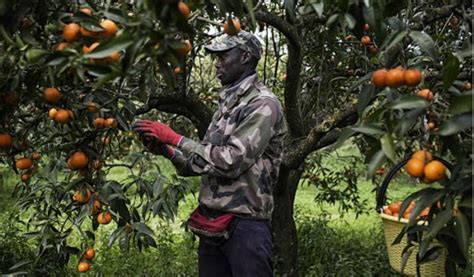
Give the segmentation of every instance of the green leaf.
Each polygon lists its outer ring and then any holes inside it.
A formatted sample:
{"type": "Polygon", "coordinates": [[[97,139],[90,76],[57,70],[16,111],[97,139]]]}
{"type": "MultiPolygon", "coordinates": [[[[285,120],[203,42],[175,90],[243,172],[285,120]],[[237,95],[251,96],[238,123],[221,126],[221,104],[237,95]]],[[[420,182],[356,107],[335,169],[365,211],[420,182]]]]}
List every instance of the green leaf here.
{"type": "Polygon", "coordinates": [[[395,129],[397,130],[397,133],[399,137],[401,137],[407,133],[415,123],[418,119],[421,114],[424,113],[424,109],[414,109],[406,112],[403,116],[398,122],[398,124],[395,129]]]}
{"type": "Polygon", "coordinates": [[[386,159],[385,155],[382,149],[381,149],[375,153],[371,158],[368,166],[368,170],[367,177],[369,177],[373,175],[377,169],[379,169],[385,161],[386,159]]]}
{"type": "Polygon", "coordinates": [[[339,19],[339,14],[334,14],[330,16],[326,23],[327,28],[328,27],[332,26],[336,21],[337,23],[338,17],[339,19]]]}
{"type": "Polygon", "coordinates": [[[403,275],[404,270],[409,258],[411,255],[414,249],[413,245],[408,245],[403,249],[402,256],[400,267],[401,273],[403,275]]]}
{"type": "Polygon", "coordinates": [[[24,260],[26,261],[21,261],[17,263],[11,267],[10,266],[9,271],[15,270],[24,266],[33,262],[30,260],[24,260]]]}
{"type": "Polygon", "coordinates": [[[348,13],[345,13],[344,17],[347,24],[349,28],[349,29],[353,29],[355,26],[356,25],[356,21],[352,15],[348,13]]]}
{"type": "Polygon", "coordinates": [[[418,265],[421,265],[429,262],[434,261],[439,257],[443,248],[442,246],[435,246],[427,251],[421,258],[418,263],[418,265]]]}
{"type": "Polygon", "coordinates": [[[384,132],[385,131],[380,128],[382,126],[381,125],[373,123],[361,123],[361,124],[351,127],[350,128],[355,131],[361,133],[369,135],[374,135],[383,134],[384,132]]]}
{"type": "Polygon", "coordinates": [[[428,228],[428,230],[426,236],[429,237],[433,237],[451,220],[452,216],[452,211],[450,210],[444,210],[437,214],[436,215],[436,216],[431,222],[428,228]]]}
{"type": "Polygon", "coordinates": [[[295,16],[295,12],[296,0],[285,0],[284,3],[285,12],[287,13],[290,18],[294,18],[295,16]]]}
{"type": "Polygon", "coordinates": [[[442,70],[443,87],[445,91],[447,91],[451,85],[452,85],[460,71],[460,62],[458,58],[452,55],[450,55],[447,60],[444,64],[442,70]]]}
{"type": "Polygon", "coordinates": [[[404,95],[392,102],[387,104],[387,108],[390,109],[406,109],[423,108],[428,107],[430,103],[422,98],[415,95],[404,95]]]}
{"type": "Polygon", "coordinates": [[[469,248],[469,243],[471,235],[471,227],[469,223],[468,219],[465,214],[460,211],[458,215],[455,220],[454,229],[454,231],[456,235],[456,239],[458,243],[458,245],[463,255],[467,260],[468,256],[469,248]]]}
{"type": "Polygon", "coordinates": [[[397,161],[395,149],[395,144],[393,138],[393,137],[390,133],[386,133],[381,139],[381,145],[382,149],[385,154],[392,162],[396,163],[397,161]]]}
{"type": "Polygon", "coordinates": [[[357,106],[357,110],[359,117],[361,117],[364,110],[369,104],[371,101],[374,95],[375,90],[374,86],[370,85],[365,85],[361,90],[361,92],[358,99],[357,106]]]}
{"type": "Polygon", "coordinates": [[[136,222],[132,224],[132,227],[136,230],[141,233],[143,233],[149,236],[155,236],[154,232],[146,225],[144,223],[138,222],[136,222]]]}
{"type": "Polygon", "coordinates": [[[447,113],[456,114],[468,113],[472,112],[473,98],[473,93],[471,92],[472,93],[468,93],[457,96],[450,104],[450,106],[447,113]]]}
{"type": "Polygon", "coordinates": [[[417,31],[411,31],[409,35],[421,48],[424,52],[428,54],[434,61],[438,61],[438,50],[431,36],[426,33],[417,31]]]}
{"type": "Polygon", "coordinates": [[[340,134],[338,139],[334,145],[334,149],[336,149],[340,147],[343,143],[353,135],[357,132],[355,131],[350,128],[346,128],[342,130],[341,134],[340,134]]]}
{"type": "Polygon", "coordinates": [[[447,136],[455,134],[463,130],[474,127],[473,126],[473,115],[470,113],[465,113],[467,114],[463,114],[454,116],[444,123],[439,127],[440,129],[439,134],[442,136],[447,136]]]}
{"type": "Polygon", "coordinates": [[[408,32],[409,31],[403,30],[394,34],[391,38],[392,39],[387,39],[381,47],[381,50],[386,49],[384,48],[389,49],[398,43],[404,38],[407,36],[408,32]]]}
{"type": "Polygon", "coordinates": [[[37,62],[38,61],[42,58],[49,54],[49,51],[41,49],[33,48],[29,50],[28,50],[25,55],[28,62],[33,63],[37,62]]]}
{"type": "Polygon", "coordinates": [[[250,15],[251,23],[252,21],[252,26],[255,27],[257,26],[257,22],[255,16],[254,9],[254,5],[253,0],[246,0],[245,2],[248,13],[250,15]]]}
{"type": "Polygon", "coordinates": [[[127,34],[123,34],[103,45],[98,46],[98,47],[91,52],[91,53],[84,55],[85,58],[104,58],[109,56],[114,53],[124,49],[134,43],[134,39],[131,35],[127,34]]]}
{"type": "Polygon", "coordinates": [[[119,23],[123,24],[127,24],[128,22],[129,21],[127,16],[119,9],[109,7],[104,13],[104,16],[107,18],[119,23]]]}
{"type": "Polygon", "coordinates": [[[312,3],[311,5],[312,7],[319,17],[322,17],[323,16],[324,6],[324,2],[320,2],[318,3],[312,3]]]}

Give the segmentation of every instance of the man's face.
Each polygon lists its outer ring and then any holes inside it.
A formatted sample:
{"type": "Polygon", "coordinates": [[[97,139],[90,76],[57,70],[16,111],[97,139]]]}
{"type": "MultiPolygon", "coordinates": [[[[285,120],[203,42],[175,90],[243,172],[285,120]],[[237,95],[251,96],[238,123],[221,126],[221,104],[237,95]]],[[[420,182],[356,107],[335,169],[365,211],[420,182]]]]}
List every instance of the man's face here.
{"type": "Polygon", "coordinates": [[[244,62],[244,52],[237,48],[234,48],[227,51],[220,52],[216,53],[217,57],[216,67],[217,71],[217,77],[221,82],[222,85],[226,85],[231,84],[240,78],[245,71],[247,65],[244,62]]]}

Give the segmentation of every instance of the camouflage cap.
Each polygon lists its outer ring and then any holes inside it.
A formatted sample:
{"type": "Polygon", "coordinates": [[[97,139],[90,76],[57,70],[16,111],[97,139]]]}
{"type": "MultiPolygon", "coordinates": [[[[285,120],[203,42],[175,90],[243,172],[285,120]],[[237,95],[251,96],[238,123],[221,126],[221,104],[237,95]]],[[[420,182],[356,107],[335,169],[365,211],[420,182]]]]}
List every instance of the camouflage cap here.
{"type": "Polygon", "coordinates": [[[241,30],[238,34],[234,36],[230,36],[225,34],[215,39],[214,42],[204,47],[206,50],[211,53],[226,51],[231,49],[237,47],[241,49],[250,53],[258,59],[260,59],[262,52],[262,47],[260,42],[258,38],[253,34],[246,31],[241,30]]]}

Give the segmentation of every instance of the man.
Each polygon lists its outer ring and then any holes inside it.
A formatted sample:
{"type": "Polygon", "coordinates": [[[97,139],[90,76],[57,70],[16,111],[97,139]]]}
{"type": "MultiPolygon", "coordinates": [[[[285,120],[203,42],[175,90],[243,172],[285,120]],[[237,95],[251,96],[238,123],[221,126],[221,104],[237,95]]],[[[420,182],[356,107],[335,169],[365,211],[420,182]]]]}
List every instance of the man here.
{"type": "Polygon", "coordinates": [[[250,33],[242,31],[236,36],[224,35],[206,47],[207,52],[217,55],[217,75],[223,87],[219,94],[219,109],[215,114],[202,142],[198,142],[180,135],[164,124],[147,120],[140,120],[134,124],[134,128],[143,139],[145,146],[154,153],[165,156],[171,160],[182,176],[202,175],[202,182],[199,195],[199,206],[191,216],[187,226],[201,238],[198,251],[200,276],[272,276],[272,239],[270,223],[273,206],[272,190],[277,180],[282,155],[283,139],[286,129],[281,106],[276,96],[269,91],[257,78],[256,67],[262,51],[261,45],[258,39],[250,33]]]}

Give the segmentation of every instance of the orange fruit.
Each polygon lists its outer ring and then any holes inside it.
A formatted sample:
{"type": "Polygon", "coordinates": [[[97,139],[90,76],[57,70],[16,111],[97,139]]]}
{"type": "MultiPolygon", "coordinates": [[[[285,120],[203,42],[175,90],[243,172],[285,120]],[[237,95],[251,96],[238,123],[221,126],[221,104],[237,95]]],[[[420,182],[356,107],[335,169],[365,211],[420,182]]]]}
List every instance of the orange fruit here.
{"type": "Polygon", "coordinates": [[[41,158],[41,154],[39,153],[33,153],[32,155],[32,159],[35,160],[39,160],[41,158]]]}
{"type": "Polygon", "coordinates": [[[420,218],[427,217],[429,214],[430,208],[428,207],[423,210],[422,211],[419,215],[420,218]]]}
{"type": "Polygon", "coordinates": [[[431,90],[427,89],[422,89],[424,90],[421,90],[417,92],[417,96],[421,97],[422,98],[423,98],[428,101],[432,101],[433,99],[433,94],[431,90]]]}
{"type": "Polygon", "coordinates": [[[92,15],[92,10],[89,8],[81,8],[80,11],[81,12],[90,16],[92,15]]]}
{"type": "Polygon", "coordinates": [[[371,44],[371,38],[368,36],[364,36],[361,38],[361,42],[363,45],[367,45],[371,44]]]}
{"type": "Polygon", "coordinates": [[[84,189],[86,190],[78,190],[74,193],[73,198],[73,200],[81,204],[84,204],[89,202],[91,195],[91,191],[88,189],[84,189]]]}
{"type": "Polygon", "coordinates": [[[95,128],[100,129],[104,128],[106,124],[106,120],[103,118],[97,118],[95,119],[93,124],[95,128]]]}
{"type": "Polygon", "coordinates": [[[346,41],[351,41],[353,38],[353,36],[351,35],[347,35],[345,38],[346,41]]]}
{"type": "Polygon", "coordinates": [[[412,159],[414,158],[410,159],[406,165],[406,168],[405,168],[407,172],[410,176],[418,178],[423,176],[423,175],[425,164],[424,162],[418,159],[412,159]]]}
{"type": "Polygon", "coordinates": [[[404,70],[400,68],[397,67],[389,70],[386,75],[385,80],[386,85],[392,88],[395,88],[400,86],[404,84],[405,80],[404,75],[404,70]]]}
{"type": "Polygon", "coordinates": [[[368,49],[367,47],[369,53],[373,55],[377,54],[379,50],[377,47],[370,45],[369,47],[368,45],[368,49]]]}
{"type": "Polygon", "coordinates": [[[83,53],[86,54],[90,53],[91,52],[95,49],[100,45],[98,42],[93,42],[95,43],[92,43],[89,47],[85,45],[82,48],[83,53]]]}
{"type": "Polygon", "coordinates": [[[440,162],[440,161],[434,160],[430,162],[424,167],[424,177],[429,181],[436,181],[441,179],[445,177],[446,172],[446,168],[443,163],[440,162]]]}
{"type": "Polygon", "coordinates": [[[404,74],[405,84],[409,86],[416,86],[421,82],[422,78],[422,74],[420,70],[416,69],[407,69],[404,74]]]}
{"type": "Polygon", "coordinates": [[[45,88],[43,91],[43,97],[45,101],[51,103],[55,103],[59,102],[63,95],[62,94],[58,89],[53,87],[48,87],[50,88],[45,88]]]}
{"type": "Polygon", "coordinates": [[[400,206],[401,202],[396,202],[392,203],[388,205],[388,209],[394,214],[394,213],[398,213],[400,209],[400,206]]]}
{"type": "Polygon", "coordinates": [[[180,74],[181,72],[181,68],[180,67],[176,67],[174,70],[175,75],[176,74],[180,74]]]}
{"type": "Polygon", "coordinates": [[[63,27],[63,35],[64,39],[68,42],[71,42],[79,39],[80,37],[80,26],[76,23],[70,23],[63,27]]]}
{"type": "Polygon", "coordinates": [[[428,129],[431,130],[435,129],[436,126],[435,123],[431,122],[430,121],[427,125],[428,129]]]}
{"type": "Polygon", "coordinates": [[[4,148],[5,147],[9,147],[12,143],[12,138],[10,134],[5,133],[1,133],[0,136],[0,147],[4,148]]]}
{"type": "Polygon", "coordinates": [[[371,79],[374,86],[379,87],[384,87],[385,85],[385,81],[387,73],[387,70],[383,69],[379,69],[375,71],[374,71],[371,79]]]}
{"type": "Polygon", "coordinates": [[[115,52],[111,54],[108,58],[108,60],[114,62],[119,61],[120,57],[119,53],[117,52],[115,52]]]}
{"type": "Polygon", "coordinates": [[[472,88],[472,84],[470,82],[466,81],[463,86],[463,89],[466,90],[471,90],[472,88]]]}
{"type": "Polygon", "coordinates": [[[411,212],[406,212],[403,214],[403,218],[408,219],[411,217],[411,212]]]}
{"type": "Polygon", "coordinates": [[[174,50],[181,56],[184,56],[188,54],[192,49],[192,45],[189,40],[182,40],[181,42],[183,43],[181,47],[174,50]]]}
{"type": "Polygon", "coordinates": [[[118,28],[115,22],[109,19],[104,19],[100,24],[100,25],[105,31],[104,30],[101,34],[106,37],[111,37],[115,36],[118,30],[118,28]]]}
{"type": "Polygon", "coordinates": [[[282,81],[282,82],[286,80],[287,76],[286,74],[282,74],[279,76],[279,80],[282,81]]]}
{"type": "Polygon", "coordinates": [[[412,154],[411,158],[413,159],[417,159],[423,162],[424,163],[430,162],[432,159],[432,155],[429,151],[423,150],[419,150],[412,154]]]}
{"type": "Polygon", "coordinates": [[[231,27],[230,20],[227,20],[224,24],[224,31],[227,35],[231,36],[235,36],[236,35],[240,32],[241,28],[241,26],[240,22],[238,18],[233,18],[232,21],[234,28],[231,27]]]}
{"type": "Polygon", "coordinates": [[[70,44],[66,42],[62,42],[58,44],[55,48],[56,51],[62,51],[66,49],[69,45],[70,44]]]}
{"type": "Polygon", "coordinates": [[[110,212],[106,211],[101,213],[100,213],[97,218],[97,220],[99,224],[103,224],[105,225],[110,223],[112,219],[112,214],[110,212]]]}
{"type": "Polygon", "coordinates": [[[98,108],[96,103],[92,102],[89,102],[91,103],[88,103],[87,107],[87,111],[91,113],[95,113],[99,112],[99,108],[98,108]]]}
{"type": "Polygon", "coordinates": [[[70,115],[68,111],[64,109],[59,109],[54,117],[54,121],[60,123],[69,123],[71,120],[70,115]]]}
{"type": "Polygon", "coordinates": [[[107,118],[105,122],[105,127],[109,128],[113,128],[117,127],[117,121],[113,118],[107,118]]]}
{"type": "Polygon", "coordinates": [[[81,261],[81,263],[80,261],[77,267],[77,271],[81,273],[84,273],[90,270],[90,265],[89,263],[85,261],[81,261]]]}
{"type": "Polygon", "coordinates": [[[392,211],[387,207],[385,208],[384,208],[383,212],[388,215],[393,215],[392,211]]]}
{"type": "Polygon", "coordinates": [[[108,137],[103,137],[102,139],[102,143],[106,145],[110,144],[110,138],[108,137]]]}
{"type": "Polygon", "coordinates": [[[101,210],[102,206],[101,202],[97,199],[96,199],[93,204],[92,209],[92,213],[95,214],[99,213],[101,210]]]}
{"type": "Polygon", "coordinates": [[[69,169],[74,170],[76,170],[81,169],[86,167],[88,163],[88,159],[87,155],[83,152],[82,151],[78,151],[74,153],[68,158],[67,164],[69,169]]]}
{"type": "Polygon", "coordinates": [[[85,251],[84,258],[88,260],[92,260],[95,256],[95,250],[91,247],[90,247],[85,251]]]}
{"type": "Polygon", "coordinates": [[[363,29],[366,31],[370,30],[369,29],[369,24],[365,23],[367,24],[364,24],[363,29]]]}
{"type": "Polygon", "coordinates": [[[20,100],[18,94],[15,92],[9,92],[5,95],[4,95],[3,99],[5,103],[11,106],[16,106],[19,102],[20,100]]]}
{"type": "Polygon", "coordinates": [[[33,164],[31,159],[27,158],[21,158],[17,160],[15,164],[16,168],[22,170],[26,169],[30,169],[31,168],[33,164]]]}
{"type": "Polygon", "coordinates": [[[393,216],[398,218],[399,217],[399,213],[397,212],[398,213],[393,213],[393,216]]]}
{"type": "Polygon", "coordinates": [[[178,6],[179,11],[185,19],[188,19],[190,15],[190,10],[188,6],[184,3],[179,1],[178,6]]]}
{"type": "Polygon", "coordinates": [[[23,182],[27,182],[29,180],[30,176],[27,174],[23,174],[21,175],[21,179],[23,182]]]}
{"type": "Polygon", "coordinates": [[[57,109],[53,108],[51,108],[48,112],[48,116],[49,118],[54,120],[56,115],[57,115],[58,111],[57,109]]]}

